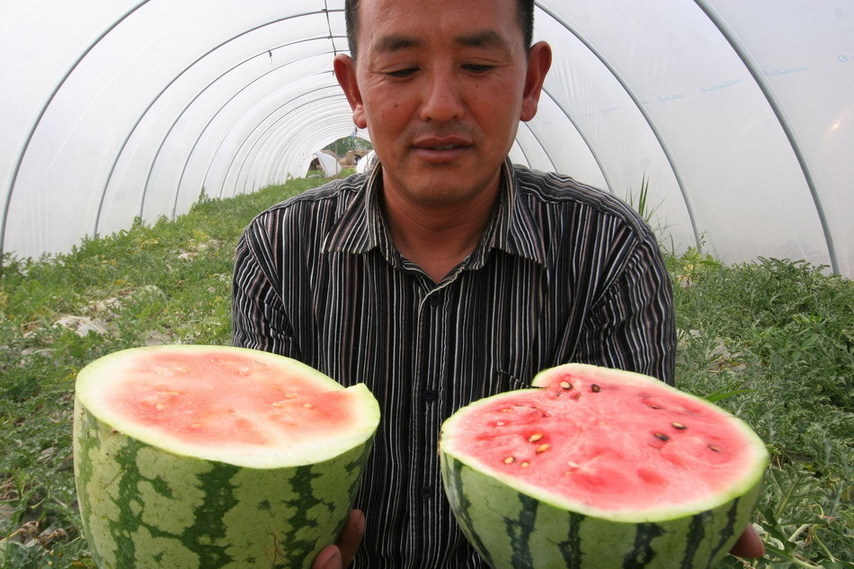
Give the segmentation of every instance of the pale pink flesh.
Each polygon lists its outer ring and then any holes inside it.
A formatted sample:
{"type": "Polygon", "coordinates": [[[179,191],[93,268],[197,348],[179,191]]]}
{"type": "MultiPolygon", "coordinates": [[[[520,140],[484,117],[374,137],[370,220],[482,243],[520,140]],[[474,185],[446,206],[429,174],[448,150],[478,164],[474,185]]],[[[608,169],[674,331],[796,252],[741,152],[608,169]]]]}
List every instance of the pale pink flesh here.
{"type": "Polygon", "coordinates": [[[200,353],[180,353],[148,354],[119,378],[105,399],[129,421],[155,429],[189,443],[210,445],[227,444],[268,445],[272,439],[307,438],[314,434],[333,433],[351,424],[349,391],[330,390],[297,374],[284,374],[282,370],[256,361],[244,354],[200,353]]]}

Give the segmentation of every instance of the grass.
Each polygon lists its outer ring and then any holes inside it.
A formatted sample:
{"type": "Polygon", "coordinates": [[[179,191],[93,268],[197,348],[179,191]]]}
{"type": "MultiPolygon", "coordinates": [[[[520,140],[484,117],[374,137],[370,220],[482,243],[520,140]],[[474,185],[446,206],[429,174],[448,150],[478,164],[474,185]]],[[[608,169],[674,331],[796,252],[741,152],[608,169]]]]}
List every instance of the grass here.
{"type": "MultiPolygon", "coordinates": [[[[114,236],[85,240],[70,253],[36,260],[5,258],[0,283],[0,535],[0,568],[93,568],[76,510],[70,445],[73,384],[77,371],[89,361],[118,349],[150,343],[195,343],[224,344],[229,342],[229,293],[234,244],[242,228],[261,209],[319,182],[297,180],[250,195],[200,202],[185,216],[148,225],[140,223],[114,236]]],[[[731,557],[725,562],[726,567],[815,568],[854,567],[852,551],[852,463],[854,348],[854,289],[851,282],[804,263],[769,259],[729,267],[691,250],[680,256],[666,255],[675,284],[679,334],[678,379],[680,387],[718,402],[753,425],[771,449],[773,460],[755,521],[767,544],[767,556],[748,565],[731,557]]]]}
{"type": "Polygon", "coordinates": [[[644,174],[642,178],[641,184],[637,192],[629,191],[624,198],[627,204],[635,210],[647,224],[653,225],[653,218],[657,211],[660,204],[653,206],[649,203],[649,178],[644,174]]]}

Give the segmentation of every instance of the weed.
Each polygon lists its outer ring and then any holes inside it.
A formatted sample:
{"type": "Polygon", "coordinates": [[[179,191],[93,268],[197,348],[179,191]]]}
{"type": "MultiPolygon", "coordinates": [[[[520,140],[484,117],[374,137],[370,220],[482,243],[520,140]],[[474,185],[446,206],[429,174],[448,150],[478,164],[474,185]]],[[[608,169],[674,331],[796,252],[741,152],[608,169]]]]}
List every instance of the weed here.
{"type": "MultiPolygon", "coordinates": [[[[628,205],[637,211],[640,216],[647,224],[651,225],[654,217],[660,206],[660,203],[653,206],[649,203],[650,194],[649,180],[644,173],[640,187],[637,193],[630,191],[625,195],[625,200],[628,205]]],[[[656,227],[657,232],[664,228],[656,227]]]]}

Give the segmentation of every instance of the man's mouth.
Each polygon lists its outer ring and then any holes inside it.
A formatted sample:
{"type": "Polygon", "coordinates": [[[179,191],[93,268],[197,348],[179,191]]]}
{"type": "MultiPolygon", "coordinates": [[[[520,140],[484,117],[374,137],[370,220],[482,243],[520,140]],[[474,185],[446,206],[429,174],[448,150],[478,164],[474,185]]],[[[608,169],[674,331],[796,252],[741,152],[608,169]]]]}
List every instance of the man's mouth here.
{"type": "Polygon", "coordinates": [[[426,163],[441,164],[447,164],[455,162],[460,159],[470,146],[465,144],[454,143],[432,144],[419,143],[413,146],[414,154],[426,163]]]}
{"type": "Polygon", "coordinates": [[[444,162],[456,160],[464,152],[471,147],[471,143],[468,141],[459,137],[426,137],[414,142],[413,147],[414,151],[419,154],[424,159],[431,162],[444,162]]]}
{"type": "Polygon", "coordinates": [[[432,151],[449,151],[464,148],[471,146],[470,141],[460,136],[453,135],[449,136],[425,136],[414,140],[413,145],[416,149],[420,149],[432,151]]]}

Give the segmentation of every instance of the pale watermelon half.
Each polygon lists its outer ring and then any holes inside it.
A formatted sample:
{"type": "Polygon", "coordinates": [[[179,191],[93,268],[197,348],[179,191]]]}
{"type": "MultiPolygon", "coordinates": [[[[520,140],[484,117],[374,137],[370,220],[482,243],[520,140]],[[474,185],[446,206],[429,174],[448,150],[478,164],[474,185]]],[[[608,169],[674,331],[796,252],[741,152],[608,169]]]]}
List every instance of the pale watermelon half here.
{"type": "Polygon", "coordinates": [[[335,541],[350,510],[380,417],[377,401],[363,384],[345,388],[327,376],[295,360],[259,351],[231,347],[177,345],[135,348],[110,354],[82,368],[76,382],[73,444],[76,486],[84,533],[99,569],[193,569],[308,568],[320,548],[335,541]]]}
{"type": "Polygon", "coordinates": [[[443,424],[440,443],[443,479],[447,497],[461,529],[481,556],[495,569],[692,569],[716,567],[749,523],[769,459],[765,445],[747,424],[715,405],[643,375],[588,365],[568,364],[540,372],[532,382],[537,388],[513,391],[486,398],[460,409],[443,424]]]}

